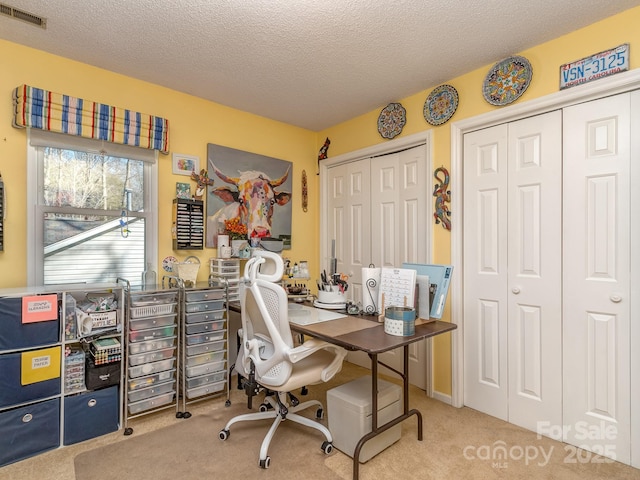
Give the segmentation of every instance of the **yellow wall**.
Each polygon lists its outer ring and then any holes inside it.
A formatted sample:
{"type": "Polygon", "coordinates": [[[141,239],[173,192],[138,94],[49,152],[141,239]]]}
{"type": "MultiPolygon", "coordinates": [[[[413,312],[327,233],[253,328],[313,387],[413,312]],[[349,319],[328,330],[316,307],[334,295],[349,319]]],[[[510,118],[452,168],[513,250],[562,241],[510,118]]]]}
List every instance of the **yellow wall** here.
{"type": "MultiPolygon", "coordinates": [[[[5,224],[5,251],[0,254],[0,287],[20,287],[26,285],[26,132],[11,126],[11,91],[23,82],[41,88],[165,117],[170,120],[172,152],[199,156],[202,163],[206,158],[206,144],[214,143],[294,162],[293,195],[293,247],[288,255],[294,260],[309,260],[312,278],[318,273],[319,241],[318,178],[315,174],[317,153],[326,137],[331,138],[330,157],[385,142],[377,132],[377,118],[381,108],[317,133],[287,125],[86,65],[0,40],[0,111],[5,113],[0,116],[0,172],[5,182],[8,206],[5,224]],[[309,212],[301,212],[301,169],[306,169],[309,182],[309,212]]],[[[624,43],[629,43],[632,69],[640,63],[640,6],[549,42],[519,53],[530,60],[533,70],[533,82],[517,104],[558,91],[560,65],[624,43]]],[[[460,94],[460,106],[450,122],[438,127],[429,127],[422,115],[424,99],[436,85],[425,86],[424,91],[399,100],[407,110],[407,123],[401,135],[408,135],[433,128],[433,165],[450,167],[450,123],[496,109],[484,101],[481,91],[482,82],[491,64],[445,82],[454,86],[460,94]]],[[[204,263],[217,252],[212,249],[175,253],[171,246],[171,208],[176,182],[186,178],[172,175],[170,156],[160,156],[159,176],[159,261],[167,255],[175,255],[180,259],[195,253],[204,263]]],[[[433,385],[436,391],[446,394],[451,392],[450,336],[435,339],[436,372],[433,385]]],[[[450,259],[450,233],[434,227],[433,256],[436,263],[448,263],[450,259]]],[[[452,214],[453,229],[457,227],[455,210],[452,214]]],[[[200,278],[204,279],[206,269],[200,268],[200,278]]],[[[447,308],[444,318],[451,319],[447,308]]]]}
{"type": "MultiPolygon", "coordinates": [[[[200,156],[201,168],[206,166],[207,143],[214,143],[241,150],[253,152],[293,162],[292,235],[292,249],[286,253],[293,260],[306,259],[314,276],[318,270],[319,235],[318,190],[316,133],[230,108],[148,83],[11,43],[0,40],[0,111],[4,112],[0,117],[0,172],[5,183],[7,202],[7,217],[5,221],[5,251],[0,253],[0,288],[26,286],[26,215],[26,130],[11,127],[13,89],[23,83],[55,92],[165,117],[170,121],[170,147],[172,152],[200,156]],[[301,173],[304,168],[307,172],[310,198],[308,212],[303,213],[301,203],[301,173]]],[[[172,201],[175,196],[175,182],[185,182],[187,177],[172,174],[171,155],[159,154],[159,195],[158,266],[167,255],[176,256],[179,260],[191,255],[196,255],[204,266],[199,269],[199,280],[205,280],[208,273],[208,259],[218,253],[213,249],[174,252],[172,248],[171,229],[172,201]]]]}
{"type": "MultiPolygon", "coordinates": [[[[513,52],[527,58],[532,65],[533,75],[531,85],[516,104],[559,91],[559,66],[625,43],[630,43],[630,67],[635,68],[640,65],[640,14],[640,6],[523,52],[513,52]]],[[[427,86],[423,92],[397,100],[407,109],[407,122],[400,136],[405,136],[433,128],[433,164],[435,168],[441,165],[451,168],[450,123],[482,114],[498,108],[487,103],[482,96],[482,84],[491,64],[445,82],[455,87],[459,94],[460,99],[457,111],[449,122],[437,127],[432,127],[424,120],[423,113],[424,102],[429,92],[438,85],[427,86]]],[[[335,156],[385,142],[377,131],[377,119],[382,105],[380,109],[358,117],[320,132],[318,136],[318,149],[326,136],[331,139],[330,155],[335,156]]],[[[435,338],[434,343],[435,370],[434,381],[434,390],[446,394],[451,394],[451,340],[448,334],[435,338]]],[[[450,233],[434,225],[433,258],[435,263],[449,263],[451,258],[450,233]]],[[[456,220],[458,212],[452,211],[452,229],[459,225],[456,220]]],[[[446,309],[444,319],[450,319],[450,309],[446,309]]],[[[453,191],[453,196],[461,193],[453,191]]]]}

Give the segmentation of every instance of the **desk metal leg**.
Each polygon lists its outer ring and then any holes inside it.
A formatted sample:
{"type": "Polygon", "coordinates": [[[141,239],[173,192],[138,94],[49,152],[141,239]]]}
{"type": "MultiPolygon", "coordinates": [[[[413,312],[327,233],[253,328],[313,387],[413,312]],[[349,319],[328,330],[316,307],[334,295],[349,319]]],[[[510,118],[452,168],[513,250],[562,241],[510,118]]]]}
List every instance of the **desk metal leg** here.
{"type": "Polygon", "coordinates": [[[379,427],[378,426],[378,358],[377,354],[371,354],[372,400],[371,399],[372,411],[372,431],[363,436],[357,444],[353,456],[353,480],[359,480],[359,459],[361,450],[365,443],[369,440],[407,419],[413,415],[417,416],[418,440],[423,441],[423,426],[422,415],[420,411],[416,409],[409,410],[409,349],[408,345],[403,347],[403,373],[393,370],[400,375],[403,381],[403,414],[379,427]]]}

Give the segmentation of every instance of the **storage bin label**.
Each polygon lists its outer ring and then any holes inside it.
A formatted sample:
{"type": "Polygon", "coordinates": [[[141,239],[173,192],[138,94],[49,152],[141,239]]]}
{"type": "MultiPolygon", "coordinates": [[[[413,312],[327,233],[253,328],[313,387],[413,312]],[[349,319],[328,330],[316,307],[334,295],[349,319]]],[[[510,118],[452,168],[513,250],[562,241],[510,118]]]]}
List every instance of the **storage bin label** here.
{"type": "Polygon", "coordinates": [[[22,297],[22,323],[32,323],[53,320],[57,319],[58,314],[57,303],[57,297],[56,293],[51,295],[41,295],[22,297]]]}
{"type": "Polygon", "coordinates": [[[58,346],[39,350],[22,352],[21,357],[21,384],[23,386],[60,377],[61,357],[61,348],[58,346]]]}

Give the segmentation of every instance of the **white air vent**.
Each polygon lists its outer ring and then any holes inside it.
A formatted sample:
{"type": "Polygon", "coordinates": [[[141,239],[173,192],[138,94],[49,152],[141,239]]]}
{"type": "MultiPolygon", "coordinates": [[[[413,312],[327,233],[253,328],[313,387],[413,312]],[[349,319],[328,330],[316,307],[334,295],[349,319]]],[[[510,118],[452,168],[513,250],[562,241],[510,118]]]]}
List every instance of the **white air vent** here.
{"type": "Polygon", "coordinates": [[[0,3],[0,14],[40,27],[44,29],[46,28],[46,19],[2,3],[0,3]]]}

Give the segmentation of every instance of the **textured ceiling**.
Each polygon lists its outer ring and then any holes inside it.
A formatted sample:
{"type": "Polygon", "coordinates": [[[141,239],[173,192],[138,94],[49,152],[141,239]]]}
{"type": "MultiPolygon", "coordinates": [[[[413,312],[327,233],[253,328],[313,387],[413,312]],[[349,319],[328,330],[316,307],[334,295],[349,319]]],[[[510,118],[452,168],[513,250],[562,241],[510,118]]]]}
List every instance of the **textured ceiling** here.
{"type": "Polygon", "coordinates": [[[46,30],[0,15],[0,38],[161,85],[251,113],[316,131],[382,107],[388,103],[438,85],[447,80],[640,4],[640,0],[218,0],[1,0],[5,4],[48,19],[46,30]]]}

